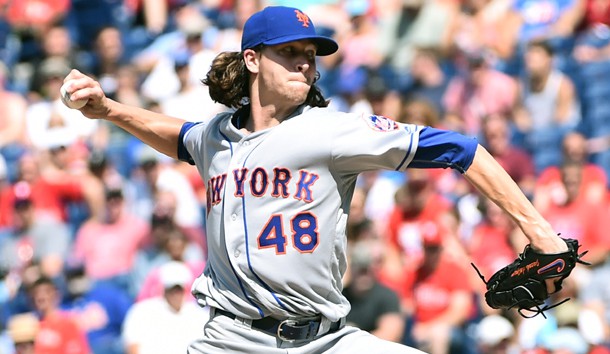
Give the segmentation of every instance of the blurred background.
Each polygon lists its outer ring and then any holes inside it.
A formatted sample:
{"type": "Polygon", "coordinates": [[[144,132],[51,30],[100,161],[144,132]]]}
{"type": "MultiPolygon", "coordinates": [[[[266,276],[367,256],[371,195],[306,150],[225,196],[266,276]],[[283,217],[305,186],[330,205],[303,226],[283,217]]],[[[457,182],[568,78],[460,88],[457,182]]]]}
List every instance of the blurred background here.
{"type": "Polygon", "coordinates": [[[135,354],[183,352],[187,343],[197,337],[207,318],[207,310],[196,305],[188,290],[206,264],[205,218],[206,191],[195,167],[164,157],[108,122],[86,119],[61,104],[58,89],[72,67],[98,79],[107,95],[118,101],[194,121],[203,121],[229,109],[212,101],[202,82],[213,58],[221,51],[239,51],[242,27],[248,16],[268,5],[298,6],[312,18],[319,33],[333,37],[341,46],[336,54],[318,59],[319,85],[333,110],[386,116],[401,122],[455,130],[480,139],[557,231],[584,244],[591,267],[578,266],[551,303],[570,297],[571,301],[527,321],[515,311],[492,311],[484,302],[485,285],[468,263],[474,262],[486,278],[515,258],[528,241],[501,210],[473,190],[457,172],[447,170],[374,171],[360,174],[348,224],[349,268],[344,280],[345,294],[354,306],[347,321],[382,338],[411,345],[431,353],[610,353],[610,235],[606,232],[610,218],[610,99],[610,0],[148,0],[0,0],[0,353],[56,353],[135,354]]]}

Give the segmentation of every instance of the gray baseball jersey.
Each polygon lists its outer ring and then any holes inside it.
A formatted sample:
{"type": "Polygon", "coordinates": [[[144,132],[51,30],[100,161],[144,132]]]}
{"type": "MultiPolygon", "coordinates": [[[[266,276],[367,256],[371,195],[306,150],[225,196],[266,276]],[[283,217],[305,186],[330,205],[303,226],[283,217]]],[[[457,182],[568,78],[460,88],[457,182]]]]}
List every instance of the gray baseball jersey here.
{"type": "Polygon", "coordinates": [[[346,268],[346,226],[350,202],[358,174],[362,171],[380,169],[403,170],[409,167],[454,167],[464,171],[472,159],[476,143],[474,139],[449,139],[438,130],[399,123],[381,116],[365,116],[338,112],[323,108],[302,107],[278,126],[246,135],[231,122],[232,113],[222,113],[206,123],[184,125],[179,156],[195,163],[207,186],[207,237],[209,257],[206,269],[193,286],[194,295],[211,306],[223,309],[245,318],[255,319],[267,316],[282,318],[322,315],[332,321],[337,321],[349,312],[351,306],[342,294],[342,277],[346,268]],[[423,131],[428,131],[427,138],[435,148],[430,148],[415,158],[423,131]],[[447,149],[447,140],[459,140],[453,149],[447,149]]]}

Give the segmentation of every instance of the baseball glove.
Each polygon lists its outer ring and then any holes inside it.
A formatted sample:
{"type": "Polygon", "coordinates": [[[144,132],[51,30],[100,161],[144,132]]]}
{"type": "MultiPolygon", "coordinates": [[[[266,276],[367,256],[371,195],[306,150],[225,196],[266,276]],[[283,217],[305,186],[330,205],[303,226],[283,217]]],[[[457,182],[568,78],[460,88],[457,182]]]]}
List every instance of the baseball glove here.
{"type": "Polygon", "coordinates": [[[569,275],[577,263],[588,265],[591,264],[580,259],[588,252],[578,253],[579,244],[577,240],[561,238],[568,244],[568,251],[556,254],[545,254],[539,253],[532,249],[529,243],[515,261],[493,274],[487,282],[475,265],[471,263],[486,286],[485,300],[489,306],[495,309],[506,309],[517,308],[521,316],[528,318],[541,314],[546,318],[543,312],[570,300],[567,298],[553,305],[541,307],[550,296],[547,290],[545,280],[551,278],[557,278],[555,292],[561,290],[562,281],[569,275]],[[534,315],[526,315],[523,311],[531,311],[534,315]]]}

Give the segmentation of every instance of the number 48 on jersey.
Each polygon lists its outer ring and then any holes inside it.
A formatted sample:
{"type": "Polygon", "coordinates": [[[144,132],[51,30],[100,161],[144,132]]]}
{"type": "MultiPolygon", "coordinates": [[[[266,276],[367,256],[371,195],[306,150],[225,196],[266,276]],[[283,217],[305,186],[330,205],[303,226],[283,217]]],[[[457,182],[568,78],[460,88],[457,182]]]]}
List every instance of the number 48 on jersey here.
{"type": "MultiPolygon", "coordinates": [[[[291,219],[290,223],[291,233],[290,237],[293,247],[298,251],[302,253],[310,253],[314,251],[319,242],[319,236],[317,228],[317,219],[311,212],[306,211],[297,214],[291,219]]],[[[282,214],[273,214],[263,228],[257,239],[259,248],[274,248],[277,254],[285,254],[288,242],[288,238],[285,233],[282,214]]]]}

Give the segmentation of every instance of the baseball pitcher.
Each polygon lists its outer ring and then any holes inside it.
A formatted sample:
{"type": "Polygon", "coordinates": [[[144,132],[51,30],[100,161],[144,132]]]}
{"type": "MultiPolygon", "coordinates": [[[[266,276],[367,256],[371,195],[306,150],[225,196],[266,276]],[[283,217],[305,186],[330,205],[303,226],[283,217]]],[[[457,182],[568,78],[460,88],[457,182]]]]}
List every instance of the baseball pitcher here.
{"type": "MultiPolygon", "coordinates": [[[[398,123],[384,116],[347,114],[326,109],[327,102],[315,84],[317,78],[316,57],[334,54],[339,48],[333,39],[318,35],[310,18],[298,9],[278,6],[266,8],[250,17],[244,27],[240,52],[223,52],[216,57],[204,82],[214,100],[235,109],[202,122],[192,122],[121,104],[106,97],[98,82],[74,69],[65,79],[69,100],[87,100],[80,111],[89,118],[107,120],[124,129],[160,152],[195,165],[207,187],[207,236],[209,255],[208,265],[191,289],[199,304],[211,306],[211,319],[202,331],[201,338],[188,348],[188,353],[416,353],[416,349],[381,340],[364,331],[344,325],[350,306],[342,294],[342,277],[346,269],[346,223],[357,176],[360,172],[379,169],[402,171],[408,168],[451,168],[461,172],[466,179],[509,214],[529,239],[532,249],[545,254],[558,254],[568,250],[567,245],[534,208],[507,174],[476,140],[454,132],[398,123]]],[[[540,285],[551,294],[555,289],[557,277],[544,280],[540,285]]]]}

